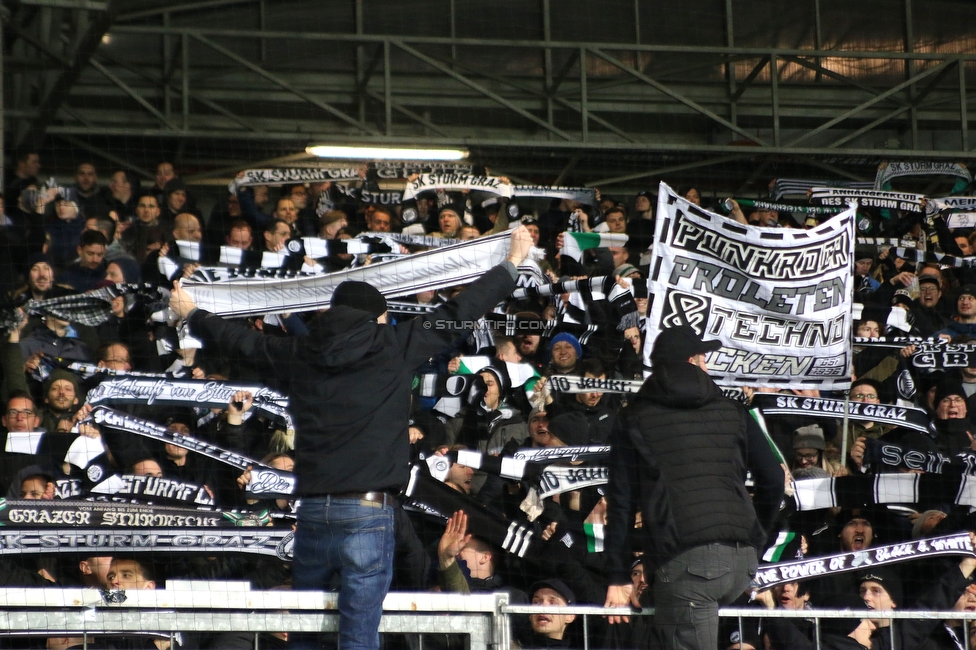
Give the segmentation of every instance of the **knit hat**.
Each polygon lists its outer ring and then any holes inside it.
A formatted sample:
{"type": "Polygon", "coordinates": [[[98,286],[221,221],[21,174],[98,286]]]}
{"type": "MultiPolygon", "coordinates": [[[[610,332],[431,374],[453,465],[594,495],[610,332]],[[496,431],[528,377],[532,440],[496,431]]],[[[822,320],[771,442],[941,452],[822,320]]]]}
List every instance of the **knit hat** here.
{"type": "Polygon", "coordinates": [[[855,249],[855,255],[854,259],[857,261],[869,259],[874,260],[877,253],[877,247],[868,245],[858,245],[855,249]]]}
{"type": "Polygon", "coordinates": [[[181,190],[185,190],[185,186],[184,182],[181,178],[175,177],[168,181],[163,188],[163,194],[168,197],[175,192],[181,190]]]}
{"type": "Polygon", "coordinates": [[[80,382],[78,376],[67,370],[56,367],[50,374],[43,384],[43,393],[46,396],[54,382],[58,380],[68,380],[73,386],[76,394],[80,402],[84,396],[80,394],[80,382]]]}
{"type": "Polygon", "coordinates": [[[27,266],[28,271],[33,268],[36,264],[45,263],[52,267],[50,258],[47,254],[39,252],[31,254],[28,258],[27,266]]]}
{"type": "Polygon", "coordinates": [[[576,601],[574,593],[566,583],[559,579],[555,578],[539,581],[533,584],[529,591],[530,599],[539,589],[548,588],[556,592],[565,600],[567,605],[573,605],[576,601]]]}
{"type": "Polygon", "coordinates": [[[651,355],[652,362],[669,361],[686,361],[695,355],[718,350],[722,347],[721,341],[717,340],[704,341],[698,333],[689,325],[681,325],[676,327],[662,330],[654,343],[651,355]]]}
{"type": "Polygon", "coordinates": [[[869,378],[861,378],[852,382],[851,387],[851,394],[854,394],[854,388],[858,386],[870,386],[880,398],[883,387],[881,383],[876,380],[869,378]]]}
{"type": "Polygon", "coordinates": [[[966,394],[961,383],[957,380],[953,379],[948,379],[943,381],[937,386],[933,403],[937,406],[944,398],[954,395],[960,396],[964,399],[966,398],[966,394]]]}
{"type": "Polygon", "coordinates": [[[627,277],[634,273],[640,273],[639,269],[630,264],[626,263],[617,267],[614,271],[614,275],[617,276],[626,278],[627,277]]]}
{"type": "Polygon", "coordinates": [[[867,581],[874,581],[882,586],[896,606],[901,606],[904,602],[901,578],[891,567],[873,567],[863,574],[859,576],[858,581],[860,583],[867,581]]]}
{"type": "Polygon", "coordinates": [[[494,376],[499,387],[500,397],[504,397],[505,393],[511,386],[511,380],[503,361],[492,359],[492,363],[478,370],[479,373],[488,372],[494,376]]]}
{"type": "Polygon", "coordinates": [[[555,344],[559,342],[567,342],[571,344],[576,351],[578,360],[582,358],[583,354],[581,345],[578,339],[572,334],[565,332],[561,332],[552,338],[549,344],[549,349],[550,355],[555,344]]]}
{"type": "Polygon", "coordinates": [[[460,219],[464,216],[464,208],[457,205],[452,201],[450,201],[438,207],[437,214],[438,218],[444,212],[448,211],[453,213],[460,219]]]}
{"type": "Polygon", "coordinates": [[[545,407],[537,407],[532,408],[527,419],[527,423],[531,423],[532,420],[537,416],[541,416],[548,419],[548,413],[545,407]]]}
{"type": "Polygon", "coordinates": [[[972,284],[967,284],[962,286],[958,292],[957,298],[966,295],[976,298],[976,285],[972,284]]]}
{"type": "Polygon", "coordinates": [[[822,451],[825,449],[825,443],[823,430],[820,426],[816,424],[806,426],[796,429],[793,444],[793,449],[814,449],[822,451]]]}
{"type": "Polygon", "coordinates": [[[339,284],[334,291],[330,303],[331,307],[346,306],[365,311],[376,319],[388,310],[386,300],[378,290],[366,282],[347,280],[339,284]]]}
{"type": "Polygon", "coordinates": [[[891,301],[892,305],[902,304],[910,308],[913,306],[911,295],[908,289],[899,289],[895,291],[891,301]]]}
{"type": "Polygon", "coordinates": [[[169,426],[176,423],[185,425],[190,431],[192,434],[196,429],[196,419],[190,411],[186,409],[179,409],[172,413],[165,421],[165,426],[169,426]]]}
{"type": "Polygon", "coordinates": [[[587,445],[590,441],[589,422],[583,414],[577,411],[570,411],[549,419],[548,429],[549,433],[570,447],[587,445]]]}

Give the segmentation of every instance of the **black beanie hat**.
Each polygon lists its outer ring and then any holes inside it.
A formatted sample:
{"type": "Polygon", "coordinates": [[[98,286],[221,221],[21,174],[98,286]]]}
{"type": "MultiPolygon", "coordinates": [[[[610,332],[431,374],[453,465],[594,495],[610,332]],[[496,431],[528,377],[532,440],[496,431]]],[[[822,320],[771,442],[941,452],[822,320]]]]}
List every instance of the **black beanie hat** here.
{"type": "Polygon", "coordinates": [[[377,318],[388,310],[386,300],[378,290],[365,282],[347,280],[339,284],[334,291],[331,300],[331,307],[346,306],[364,311],[377,318]]]}
{"type": "Polygon", "coordinates": [[[904,603],[901,579],[893,568],[884,566],[880,567],[874,567],[858,577],[858,582],[862,584],[863,582],[870,581],[876,582],[882,586],[896,606],[901,607],[904,603]]]}
{"type": "Polygon", "coordinates": [[[557,438],[568,446],[586,446],[590,441],[589,422],[583,414],[577,411],[570,411],[549,419],[548,429],[551,435],[557,438]]]}
{"type": "Polygon", "coordinates": [[[960,381],[953,379],[946,379],[939,383],[937,387],[933,403],[937,406],[945,398],[949,396],[956,395],[960,396],[965,400],[967,396],[960,381]]]}

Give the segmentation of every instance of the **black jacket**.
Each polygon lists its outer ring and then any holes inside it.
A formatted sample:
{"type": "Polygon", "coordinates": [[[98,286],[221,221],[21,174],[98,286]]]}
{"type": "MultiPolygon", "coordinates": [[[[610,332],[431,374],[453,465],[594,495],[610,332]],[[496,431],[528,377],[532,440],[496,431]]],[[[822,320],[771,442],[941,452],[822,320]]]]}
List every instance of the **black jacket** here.
{"type": "Polygon", "coordinates": [[[410,407],[410,390],[415,368],[451,344],[462,333],[460,322],[474,322],[515,290],[516,268],[507,262],[490,270],[454,299],[430,313],[398,326],[379,325],[368,313],[340,305],[314,318],[308,335],[288,338],[269,337],[201,310],[193,311],[188,320],[192,334],[217,343],[225,353],[243,354],[264,373],[269,383],[279,386],[288,395],[296,429],[296,469],[298,495],[306,497],[340,493],[400,488],[407,483],[409,448],[407,426],[410,407]]]}
{"type": "Polygon", "coordinates": [[[621,423],[612,434],[608,502],[608,537],[604,546],[611,559],[610,572],[612,584],[625,584],[629,581],[628,558],[632,557],[627,542],[637,506],[643,509],[642,539],[646,572],[654,570],[687,549],[716,542],[753,544],[759,553],[783,496],[783,473],[764,435],[743,406],[723,396],[713,381],[700,368],[687,362],[655,364],[654,374],[644,383],[634,402],[622,412],[621,423]],[[745,488],[746,469],[751,470],[755,486],[755,508],[745,488]]]}

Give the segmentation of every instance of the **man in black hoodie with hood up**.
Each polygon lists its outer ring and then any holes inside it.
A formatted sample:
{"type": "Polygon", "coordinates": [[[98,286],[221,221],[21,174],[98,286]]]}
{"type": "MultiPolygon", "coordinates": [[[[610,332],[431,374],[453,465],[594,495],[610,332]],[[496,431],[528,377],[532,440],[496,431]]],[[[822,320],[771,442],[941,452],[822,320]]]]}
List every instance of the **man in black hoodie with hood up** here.
{"type": "MultiPolygon", "coordinates": [[[[655,342],[651,357],[654,373],[642,386],[635,401],[621,413],[621,422],[612,435],[608,503],[608,533],[605,542],[610,580],[606,605],[612,607],[628,606],[632,587],[628,567],[633,556],[627,542],[639,507],[643,518],[641,533],[645,571],[654,575],[655,625],[665,649],[716,648],[718,635],[718,607],[731,602],[745,591],[757,568],[757,559],[783,495],[784,474],[761,430],[742,405],[725,397],[707,374],[706,354],[722,347],[719,341],[705,341],[688,325],[663,330],[655,342]],[[747,469],[751,470],[755,487],[755,502],[751,501],[744,485],[747,469]]],[[[609,617],[612,624],[625,617],[609,617]]]]}
{"type": "Polygon", "coordinates": [[[512,231],[508,260],[485,273],[455,298],[430,313],[395,327],[388,324],[386,300],[374,287],[362,282],[343,282],[334,290],[330,309],[311,320],[308,335],[284,338],[266,336],[196,308],[191,297],[176,284],[169,306],[188,322],[191,335],[218,345],[225,354],[242,354],[290,398],[289,410],[295,417],[297,496],[301,498],[294,549],[293,576],[295,590],[328,590],[333,575],[339,574],[339,643],[343,650],[380,647],[378,630],[383,600],[391,582],[394,539],[392,498],[408,481],[410,390],[415,368],[451,346],[459,336],[467,335],[463,325],[476,321],[516,289],[517,267],[526,258],[533,242],[523,226],[512,231]]]}

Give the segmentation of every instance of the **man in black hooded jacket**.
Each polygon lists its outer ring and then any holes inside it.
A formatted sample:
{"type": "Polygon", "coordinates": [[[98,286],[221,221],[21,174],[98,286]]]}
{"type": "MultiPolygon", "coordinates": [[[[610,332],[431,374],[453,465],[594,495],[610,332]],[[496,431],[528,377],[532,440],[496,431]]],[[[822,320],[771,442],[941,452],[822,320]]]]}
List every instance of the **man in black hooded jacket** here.
{"type": "Polygon", "coordinates": [[[297,495],[301,497],[294,549],[293,575],[295,589],[327,590],[334,574],[339,573],[340,648],[379,648],[378,628],[384,599],[392,577],[393,539],[393,510],[389,494],[398,492],[408,481],[410,387],[416,368],[454,343],[465,332],[463,323],[472,323],[515,291],[518,265],[528,256],[532,238],[523,226],[512,231],[508,260],[490,270],[454,299],[430,313],[396,327],[387,324],[386,300],[374,287],[362,282],[343,282],[334,290],[330,309],[311,320],[309,335],[286,338],[269,337],[196,308],[191,297],[177,285],[174,289],[170,307],[187,321],[192,335],[219,346],[225,354],[243,354],[290,397],[289,409],[295,419],[297,495]]]}
{"type": "MultiPolygon", "coordinates": [[[[644,521],[641,531],[645,571],[654,575],[655,624],[665,649],[715,649],[718,636],[718,606],[730,603],[745,591],[757,567],[757,559],[783,495],[784,474],[761,430],[742,405],[724,397],[707,373],[705,354],[721,347],[720,341],[705,341],[688,325],[663,330],[655,341],[652,355],[653,375],[644,383],[633,404],[622,412],[621,425],[612,433],[608,503],[608,533],[605,541],[610,577],[606,606],[621,607],[629,604],[632,585],[627,567],[633,556],[627,542],[639,507],[644,521]],[[751,501],[744,485],[747,467],[753,474],[756,501],[751,501]]],[[[611,624],[623,617],[610,617],[611,624]]]]}

